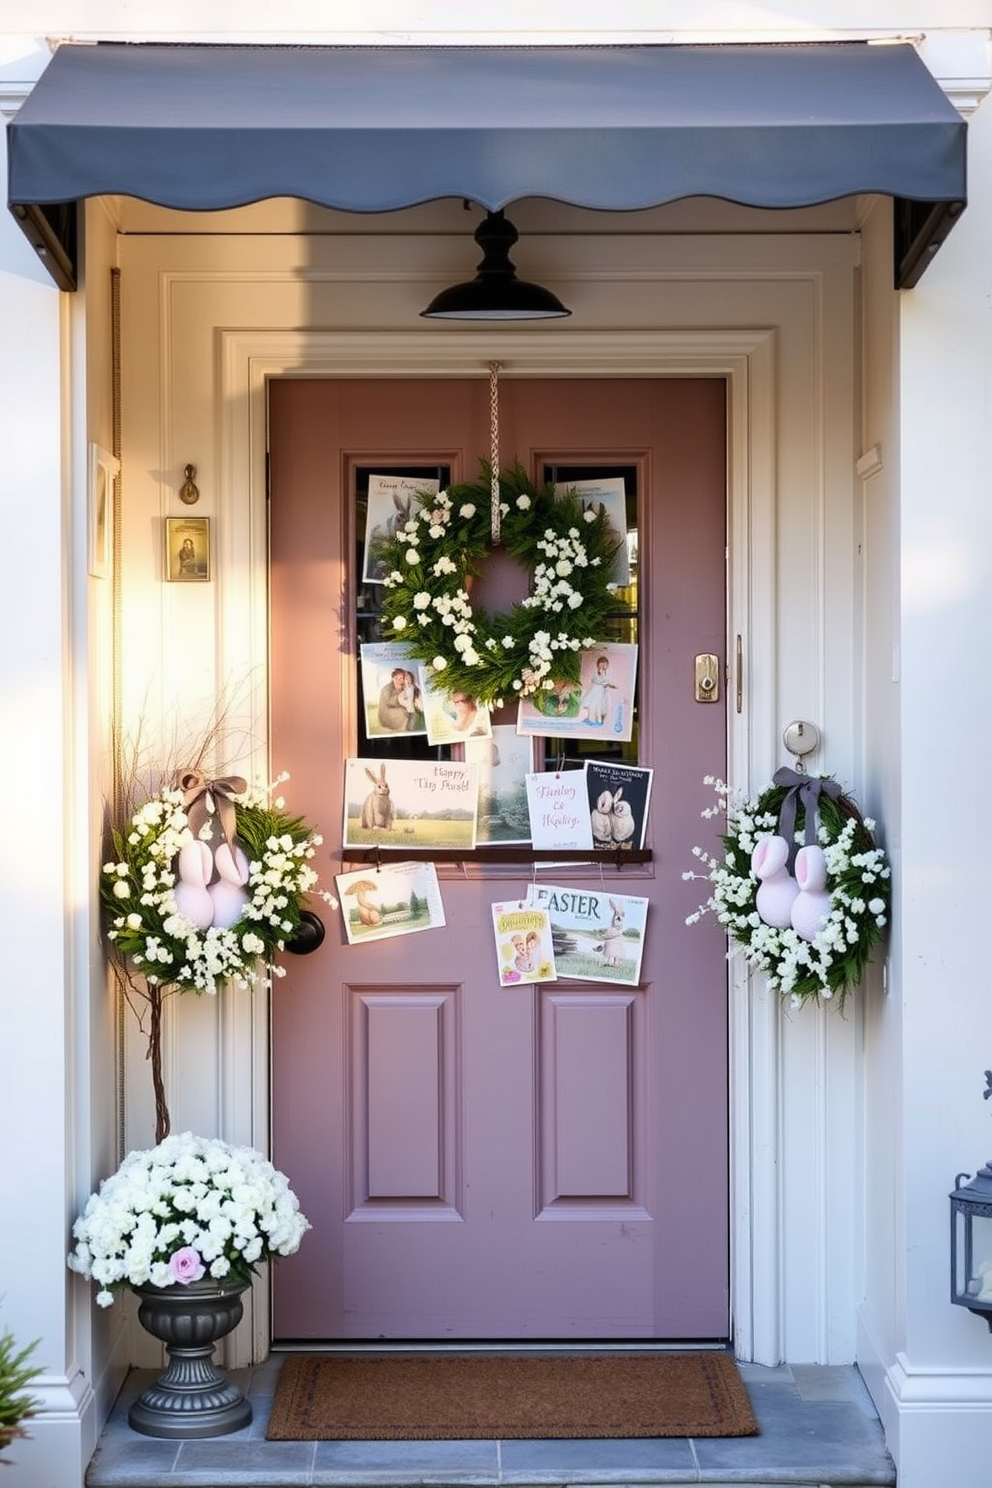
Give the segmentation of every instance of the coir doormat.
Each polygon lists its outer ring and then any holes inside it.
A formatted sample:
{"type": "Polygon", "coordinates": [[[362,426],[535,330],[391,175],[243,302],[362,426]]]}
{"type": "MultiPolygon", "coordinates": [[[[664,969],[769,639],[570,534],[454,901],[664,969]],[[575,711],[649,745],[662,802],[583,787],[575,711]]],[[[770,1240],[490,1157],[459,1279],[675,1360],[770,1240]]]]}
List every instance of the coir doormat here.
{"type": "Polygon", "coordinates": [[[269,1440],[543,1439],[548,1438],[723,1437],[755,1435],[759,1431],[734,1359],[724,1351],[575,1355],[291,1355],[284,1361],[267,1432],[269,1440]]]}

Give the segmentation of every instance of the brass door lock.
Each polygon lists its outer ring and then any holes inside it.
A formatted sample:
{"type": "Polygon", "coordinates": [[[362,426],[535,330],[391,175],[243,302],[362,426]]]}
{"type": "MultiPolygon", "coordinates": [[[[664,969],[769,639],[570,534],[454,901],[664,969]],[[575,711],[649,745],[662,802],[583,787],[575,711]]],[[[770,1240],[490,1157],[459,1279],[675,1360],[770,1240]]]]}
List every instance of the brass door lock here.
{"type": "Polygon", "coordinates": [[[720,681],[719,658],[713,653],[700,653],[695,658],[695,701],[703,703],[714,703],[720,700],[720,681]]]}

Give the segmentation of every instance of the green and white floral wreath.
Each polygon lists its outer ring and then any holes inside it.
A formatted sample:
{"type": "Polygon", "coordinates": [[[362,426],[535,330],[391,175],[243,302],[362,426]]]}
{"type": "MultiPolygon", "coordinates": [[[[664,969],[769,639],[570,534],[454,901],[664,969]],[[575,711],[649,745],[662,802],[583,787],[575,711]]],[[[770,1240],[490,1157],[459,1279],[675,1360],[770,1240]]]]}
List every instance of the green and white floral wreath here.
{"type": "Polygon", "coordinates": [[[429,669],[434,683],[448,691],[463,690],[490,708],[552,688],[557,681],[579,681],[579,651],[602,643],[608,619],[625,610],[610,581],[618,543],[604,511],[585,507],[574,491],[533,485],[519,466],[499,473],[499,546],[531,571],[531,592],[507,614],[490,615],[471,604],[470,586],[492,548],[491,469],[484,461],[478,482],[455,485],[438,494],[420,493],[417,508],[403,527],[383,545],[384,577],[383,634],[407,645],[411,657],[429,669]]]}
{"type": "Polygon", "coordinates": [[[710,899],[686,919],[691,925],[711,911],[748,962],[765,973],[770,987],[788,996],[793,1005],[837,996],[841,1007],[849,990],[859,982],[888,921],[891,873],[884,851],[873,840],[874,821],[863,817],[854,802],[833,780],[783,769],[776,773],[774,783],[753,799],[735,800],[728,786],[710,776],[704,779],[718,793],[718,803],[702,812],[704,818],[726,813],[722,860],[697,847],[692,851],[707,871],[683,873],[684,880],[705,878],[711,886],[710,899]],[[814,886],[804,880],[800,891],[803,852],[816,854],[821,876],[814,886]],[[797,913],[804,893],[808,902],[805,913],[797,913]]]}
{"type": "Polygon", "coordinates": [[[108,923],[107,935],[126,968],[138,972],[150,986],[212,994],[228,981],[245,987],[285,972],[267,963],[299,932],[308,897],[319,877],[310,865],[321,840],[299,817],[287,815],[282,799],[271,800],[271,789],[251,789],[240,776],[207,780],[197,771],[188,771],[177,788],[164,788],[138,808],[123,827],[112,831],[113,858],[102,867],[101,898],[108,923]]]}

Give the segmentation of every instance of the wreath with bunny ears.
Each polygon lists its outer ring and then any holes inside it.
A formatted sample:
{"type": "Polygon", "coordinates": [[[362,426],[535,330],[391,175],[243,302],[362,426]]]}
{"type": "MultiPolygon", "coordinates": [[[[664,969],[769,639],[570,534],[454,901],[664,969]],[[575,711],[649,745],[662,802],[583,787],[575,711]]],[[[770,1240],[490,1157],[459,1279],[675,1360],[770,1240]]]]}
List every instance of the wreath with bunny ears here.
{"type": "Polygon", "coordinates": [[[789,996],[793,1005],[837,997],[841,1007],[849,990],[859,982],[888,921],[891,872],[883,849],[874,843],[874,824],[829,777],[809,777],[783,768],[755,799],[735,799],[728,785],[710,776],[703,779],[716,790],[719,803],[702,811],[704,819],[726,812],[722,860],[697,846],[692,852],[707,871],[683,873],[684,880],[704,878],[710,885],[710,898],[685,921],[691,925],[711,911],[750,964],[764,972],[771,988],[789,996]]]}
{"type": "Polygon", "coordinates": [[[627,613],[610,580],[619,543],[604,511],[584,506],[573,490],[531,484],[520,465],[499,473],[499,545],[530,571],[530,592],[506,614],[489,614],[471,602],[471,584],[492,548],[491,467],[483,461],[478,482],[454,485],[438,494],[421,493],[411,517],[381,547],[384,594],[382,613],[384,634],[407,645],[411,658],[424,664],[434,685],[450,692],[462,689],[487,708],[579,681],[581,650],[603,643],[609,619],[627,613]]]}
{"type": "Polygon", "coordinates": [[[175,788],[165,788],[141,805],[121,828],[112,831],[113,858],[102,867],[101,899],[108,923],[107,936],[127,968],[139,973],[150,986],[213,994],[227,981],[244,987],[285,974],[283,968],[271,964],[271,957],[299,934],[309,895],[318,881],[311,863],[321,839],[299,818],[286,813],[281,799],[271,800],[271,791],[288,777],[282,776],[267,790],[250,789],[239,776],[209,780],[190,770],[175,788]]]}

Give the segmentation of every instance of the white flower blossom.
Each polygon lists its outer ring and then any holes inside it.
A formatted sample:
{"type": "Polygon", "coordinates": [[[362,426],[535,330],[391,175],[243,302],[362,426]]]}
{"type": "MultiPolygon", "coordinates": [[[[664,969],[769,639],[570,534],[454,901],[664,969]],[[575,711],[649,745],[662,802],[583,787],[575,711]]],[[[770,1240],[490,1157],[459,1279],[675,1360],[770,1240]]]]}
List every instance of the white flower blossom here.
{"type": "Polygon", "coordinates": [[[89,1199],[73,1227],[74,1248],[68,1258],[69,1268],[99,1283],[98,1306],[110,1306],[116,1290],[148,1284],[165,1287],[175,1281],[168,1262],[172,1256],[190,1246],[217,1280],[228,1277],[239,1283],[249,1282],[253,1265],[270,1256],[291,1254],[297,1249],[309,1225],[286,1178],[256,1150],[186,1134],[169,1136],[153,1150],[130,1152],[118,1170],[89,1199]]]}

